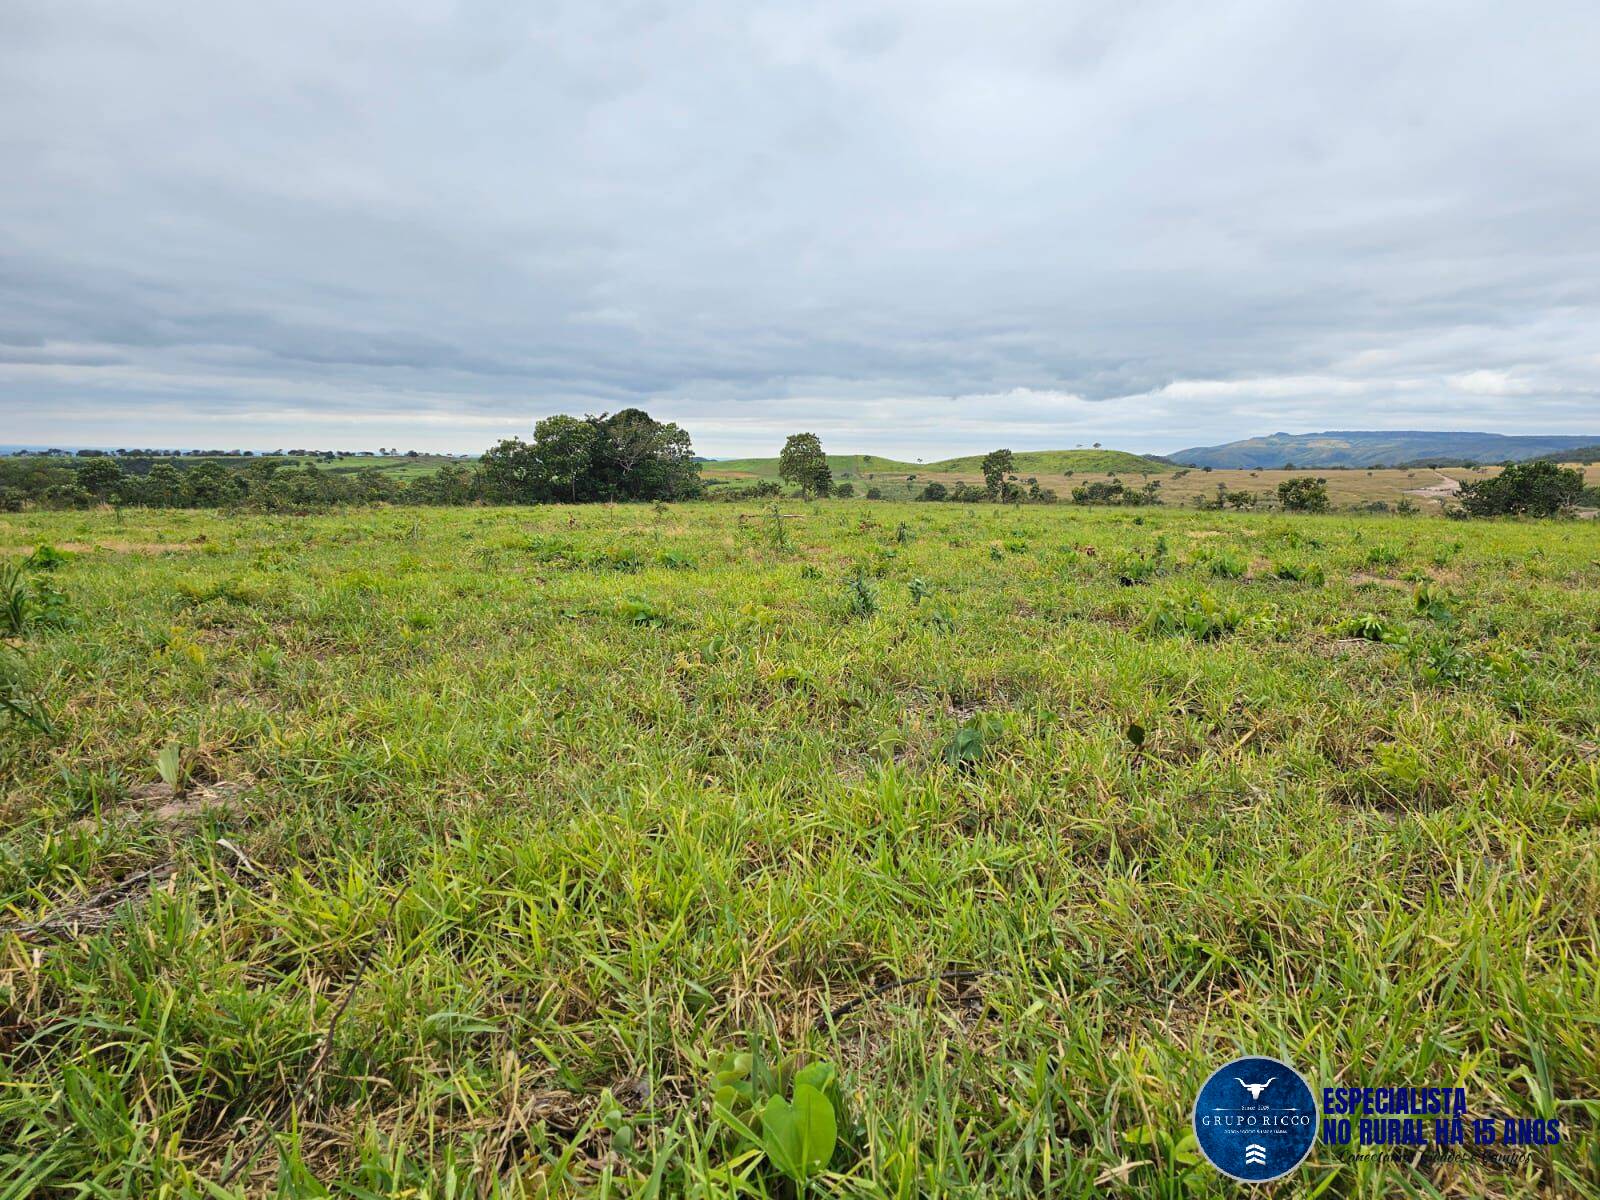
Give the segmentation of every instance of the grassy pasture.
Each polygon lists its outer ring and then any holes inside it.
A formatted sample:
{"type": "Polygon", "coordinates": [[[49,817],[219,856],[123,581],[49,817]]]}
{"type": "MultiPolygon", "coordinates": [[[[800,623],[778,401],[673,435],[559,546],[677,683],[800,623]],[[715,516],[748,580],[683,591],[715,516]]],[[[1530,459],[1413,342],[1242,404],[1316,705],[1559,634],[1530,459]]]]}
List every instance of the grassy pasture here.
{"type": "MultiPolygon", "coordinates": [[[[1019,451],[1014,454],[1015,471],[1022,474],[1060,474],[1068,470],[1096,472],[1120,471],[1158,475],[1175,469],[1169,464],[1124,451],[1100,449],[1046,451],[1019,451]]],[[[925,463],[901,461],[868,454],[828,455],[827,462],[836,479],[889,479],[910,474],[932,477],[973,475],[981,481],[983,453],[925,463]]],[[[778,457],[713,460],[703,464],[706,477],[778,479],[778,457]]]]}
{"type": "MultiPolygon", "coordinates": [[[[1264,500],[1275,500],[1280,481],[1309,475],[1326,479],[1331,504],[1336,508],[1352,508],[1380,500],[1391,506],[1407,496],[1423,515],[1439,515],[1449,502],[1450,482],[1463,483],[1497,474],[1499,467],[1458,468],[1251,470],[1173,468],[1118,451],[1019,452],[1016,474],[1023,479],[1034,477],[1066,502],[1073,487],[1116,478],[1135,488],[1152,479],[1161,483],[1160,498],[1169,506],[1191,505],[1199,497],[1214,499],[1219,483],[1229,491],[1252,491],[1264,500]],[[1039,462],[1024,466],[1024,458],[1038,458],[1039,462]],[[1091,458],[1065,458],[1069,455],[1095,455],[1091,458]],[[1124,461],[1106,462],[1111,456],[1124,461]]],[[[864,456],[829,456],[836,482],[851,481],[859,494],[876,485],[889,500],[914,499],[928,482],[983,484],[981,456],[932,464],[889,463],[885,460],[861,461],[864,456]]],[[[761,478],[776,479],[776,459],[706,462],[701,473],[707,481],[749,482],[761,478]]],[[[1600,485],[1600,463],[1583,466],[1588,485],[1600,485]]]]}
{"type": "Polygon", "coordinates": [[[59,592],[69,624],[30,626],[10,641],[55,733],[0,722],[0,1195],[778,1196],[795,1189],[710,1115],[717,1058],[755,1045],[835,1064],[847,1110],[817,1195],[1235,1195],[1185,1142],[1194,1094],[1215,1065],[1246,1051],[1288,1058],[1317,1085],[1462,1085],[1476,1114],[1561,1117],[1567,1139],[1512,1163],[1405,1164],[1321,1147],[1273,1195],[1574,1196],[1600,1192],[1600,528],[1594,523],[1467,523],[1379,518],[835,502],[785,506],[787,521],[731,505],[356,510],[302,519],[178,512],[0,514],[0,549],[74,545],[69,562],[34,577],[59,592]]]}

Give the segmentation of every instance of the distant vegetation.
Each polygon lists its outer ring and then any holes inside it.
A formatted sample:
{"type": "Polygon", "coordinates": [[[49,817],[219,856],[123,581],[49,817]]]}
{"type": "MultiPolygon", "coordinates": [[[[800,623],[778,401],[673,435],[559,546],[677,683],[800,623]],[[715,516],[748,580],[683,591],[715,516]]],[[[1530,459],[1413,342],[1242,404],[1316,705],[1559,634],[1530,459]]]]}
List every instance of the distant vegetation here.
{"type": "Polygon", "coordinates": [[[1563,463],[1591,464],[1600,462],[1600,443],[1582,446],[1565,453],[1544,455],[1540,456],[1541,460],[1563,463]]]}
{"type": "Polygon", "coordinates": [[[57,457],[34,455],[0,458],[0,510],[19,511],[25,507],[82,508],[106,503],[118,507],[177,508],[244,507],[262,511],[297,511],[345,503],[399,502],[437,504],[465,503],[482,496],[476,465],[431,456],[390,460],[356,459],[364,466],[325,465],[322,459],[240,455],[149,458],[141,455],[100,455],[89,457],[57,457]]]}
{"type": "MultiPolygon", "coordinates": [[[[1144,474],[1163,474],[1175,470],[1171,462],[1123,451],[1095,448],[1087,449],[1013,452],[1013,470],[1023,474],[1108,473],[1144,474]]],[[[840,455],[828,454],[827,461],[833,476],[840,479],[854,477],[981,472],[984,455],[972,455],[927,462],[911,462],[867,454],[840,455]]],[[[706,465],[720,471],[779,479],[778,458],[742,458],[709,461],[706,465]]]]}
{"type": "Polygon", "coordinates": [[[382,458],[327,452],[256,456],[247,453],[150,455],[146,453],[19,454],[0,459],[0,509],[87,507],[106,503],[115,507],[186,508],[235,507],[263,511],[306,511],[341,504],[396,503],[426,505],[685,499],[700,495],[699,469],[687,433],[675,424],[656,422],[640,409],[596,416],[553,416],[538,423],[531,442],[507,438],[473,462],[411,452],[382,458]]]}
{"type": "Polygon", "coordinates": [[[1184,465],[1236,469],[1396,467],[1422,465],[1467,465],[1525,460],[1543,456],[1557,457],[1581,449],[1593,453],[1597,439],[1592,436],[1511,436],[1474,432],[1392,431],[1334,431],[1294,435],[1283,433],[1178,451],[1164,457],[1184,465]]]}
{"type": "MultiPolygon", "coordinates": [[[[1170,462],[1122,451],[1097,448],[1089,449],[1034,451],[1020,451],[1013,454],[1012,467],[1018,474],[1113,473],[1140,474],[1164,474],[1174,469],[1170,462]]],[[[919,467],[924,471],[955,472],[982,470],[983,455],[973,455],[943,460],[919,467]]]]}
{"type": "Polygon", "coordinates": [[[0,458],[0,511],[33,508],[217,508],[273,512],[306,512],[349,504],[431,505],[678,501],[700,497],[731,502],[766,501],[787,495],[809,500],[852,498],[936,502],[1146,507],[1178,505],[1206,510],[1358,511],[1406,515],[1429,509],[1458,516],[1559,515],[1600,506],[1600,489],[1585,486],[1581,472],[1544,477],[1532,496],[1525,475],[1500,484],[1490,468],[1473,468],[1466,480],[1420,469],[1328,469],[1327,475],[1180,467],[1166,461],[1103,448],[1019,452],[1007,448],[924,464],[869,455],[829,455],[815,433],[789,436],[779,456],[764,459],[708,460],[695,456],[688,431],[636,408],[597,416],[554,415],[537,423],[531,439],[507,438],[476,459],[414,452],[293,451],[284,453],[119,451],[21,452],[0,458]]]}

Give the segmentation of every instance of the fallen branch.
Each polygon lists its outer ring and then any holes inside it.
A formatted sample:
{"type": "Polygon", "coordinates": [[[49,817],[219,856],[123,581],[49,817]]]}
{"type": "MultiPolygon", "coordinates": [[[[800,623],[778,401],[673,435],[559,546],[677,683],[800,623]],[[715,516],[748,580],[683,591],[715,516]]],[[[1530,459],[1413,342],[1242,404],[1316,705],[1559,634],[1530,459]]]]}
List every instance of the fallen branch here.
{"type": "Polygon", "coordinates": [[[0,927],[0,934],[14,934],[26,940],[33,940],[86,930],[97,931],[107,928],[113,923],[117,911],[141,885],[162,883],[178,871],[178,863],[173,859],[156,866],[138,871],[103,889],[79,903],[37,922],[13,924],[0,927]]]}

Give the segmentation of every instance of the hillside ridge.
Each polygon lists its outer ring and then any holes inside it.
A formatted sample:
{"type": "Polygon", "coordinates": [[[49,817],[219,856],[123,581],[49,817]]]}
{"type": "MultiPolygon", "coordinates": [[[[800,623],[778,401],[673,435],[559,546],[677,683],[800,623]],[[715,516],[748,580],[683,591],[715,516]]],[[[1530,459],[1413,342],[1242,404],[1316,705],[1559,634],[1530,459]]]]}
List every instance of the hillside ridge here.
{"type": "MultiPolygon", "coordinates": [[[[1074,471],[1098,473],[1136,473],[1161,474],[1174,470],[1172,463],[1151,457],[1112,449],[1014,451],[1014,472],[1020,475],[1074,471]]],[[[836,480],[858,479],[876,476],[981,472],[983,453],[921,463],[910,462],[869,454],[828,454],[827,459],[836,480]]],[[[704,460],[703,471],[715,474],[738,474],[761,478],[778,478],[778,459],[774,457],[704,460]]]]}
{"type": "Polygon", "coordinates": [[[1185,448],[1164,456],[1173,462],[1189,466],[1242,469],[1275,469],[1290,464],[1303,468],[1363,467],[1468,463],[1492,464],[1548,456],[1593,445],[1600,437],[1592,435],[1508,435],[1471,431],[1390,430],[1384,431],[1338,430],[1295,434],[1281,432],[1214,445],[1185,448]]]}

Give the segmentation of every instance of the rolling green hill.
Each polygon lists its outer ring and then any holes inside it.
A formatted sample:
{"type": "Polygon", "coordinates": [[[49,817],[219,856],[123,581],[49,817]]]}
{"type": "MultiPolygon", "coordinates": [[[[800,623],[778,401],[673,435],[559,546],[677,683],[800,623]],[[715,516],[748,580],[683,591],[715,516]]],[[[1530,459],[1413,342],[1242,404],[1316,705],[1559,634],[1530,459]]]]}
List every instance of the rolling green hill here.
{"type": "MultiPolygon", "coordinates": [[[[847,455],[831,454],[826,456],[835,479],[859,478],[869,474],[911,474],[931,469],[927,465],[905,462],[868,454],[847,455]]],[[[778,479],[778,457],[705,461],[702,472],[709,475],[736,473],[761,478],[778,479]]]]}
{"type": "MultiPolygon", "coordinates": [[[[1017,452],[1013,455],[1017,474],[1061,474],[1068,471],[1102,473],[1162,473],[1174,470],[1170,463],[1118,450],[1086,449],[1017,452]]],[[[828,463],[836,480],[859,479],[878,476],[943,474],[948,473],[971,474],[980,472],[983,454],[971,455],[925,463],[908,462],[869,454],[841,455],[829,454],[828,463]]],[[[778,478],[778,458],[773,457],[706,461],[702,472],[709,478],[731,474],[774,479],[778,478]]]]}
{"type": "MultiPolygon", "coordinates": [[[[1020,474],[1061,474],[1069,471],[1099,473],[1162,473],[1174,470],[1170,463],[1123,451],[1107,449],[1024,451],[1014,453],[1015,471],[1020,474]]],[[[969,455],[928,464],[923,467],[925,471],[966,473],[980,471],[984,455],[969,455]]]]}

